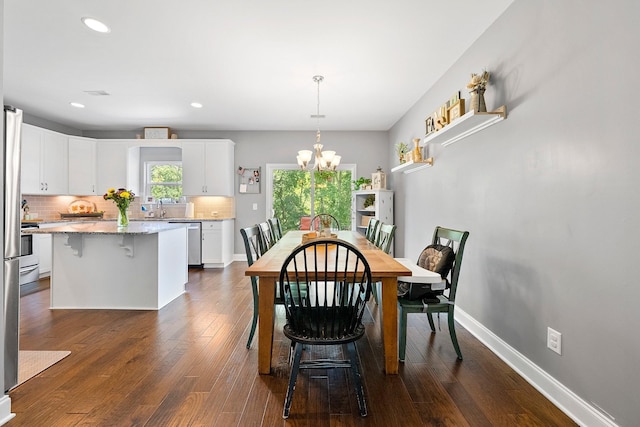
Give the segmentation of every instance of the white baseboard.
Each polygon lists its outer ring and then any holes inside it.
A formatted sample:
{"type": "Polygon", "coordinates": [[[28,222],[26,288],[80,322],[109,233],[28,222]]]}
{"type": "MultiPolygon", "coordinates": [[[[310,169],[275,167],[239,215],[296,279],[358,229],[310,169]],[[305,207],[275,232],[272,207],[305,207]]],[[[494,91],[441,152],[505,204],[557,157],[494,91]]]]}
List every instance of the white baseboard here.
{"type": "Polygon", "coordinates": [[[234,254],[233,259],[234,263],[236,261],[242,261],[246,262],[247,260],[246,254],[234,254]]]}
{"type": "Polygon", "coordinates": [[[466,329],[546,397],[561,410],[581,426],[598,427],[619,427],[614,422],[562,384],[553,377],[532,362],[462,310],[456,307],[455,312],[455,319],[466,329]]]}
{"type": "Polygon", "coordinates": [[[0,399],[0,425],[4,425],[10,420],[15,417],[15,413],[11,413],[11,398],[7,395],[3,395],[0,399]]]}

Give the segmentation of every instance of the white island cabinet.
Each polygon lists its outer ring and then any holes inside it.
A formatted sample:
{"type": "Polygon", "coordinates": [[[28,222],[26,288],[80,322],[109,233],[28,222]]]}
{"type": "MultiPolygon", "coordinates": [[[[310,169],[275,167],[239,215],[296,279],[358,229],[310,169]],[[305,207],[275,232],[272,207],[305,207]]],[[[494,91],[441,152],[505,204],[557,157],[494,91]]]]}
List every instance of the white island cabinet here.
{"type": "Polygon", "coordinates": [[[156,222],[132,222],[124,229],[118,228],[115,221],[81,222],[42,230],[30,229],[26,232],[37,234],[51,234],[53,239],[52,246],[53,258],[50,289],[52,309],[129,309],[158,310],[184,293],[188,277],[187,252],[187,224],[156,222]]]}

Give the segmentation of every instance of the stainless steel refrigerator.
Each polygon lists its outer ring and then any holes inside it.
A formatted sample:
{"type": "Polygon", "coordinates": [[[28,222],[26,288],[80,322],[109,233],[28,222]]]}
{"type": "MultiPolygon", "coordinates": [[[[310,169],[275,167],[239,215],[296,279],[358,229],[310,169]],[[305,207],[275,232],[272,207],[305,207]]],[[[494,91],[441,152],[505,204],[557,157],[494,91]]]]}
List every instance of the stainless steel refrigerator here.
{"type": "Polygon", "coordinates": [[[4,244],[4,281],[3,285],[4,313],[4,391],[7,391],[17,385],[18,371],[19,325],[19,302],[20,294],[19,279],[19,259],[21,252],[21,240],[20,236],[21,224],[20,204],[21,198],[20,179],[22,111],[9,106],[4,106],[4,141],[2,153],[2,164],[4,169],[1,180],[4,176],[3,187],[3,196],[4,206],[0,213],[2,217],[4,244]]]}

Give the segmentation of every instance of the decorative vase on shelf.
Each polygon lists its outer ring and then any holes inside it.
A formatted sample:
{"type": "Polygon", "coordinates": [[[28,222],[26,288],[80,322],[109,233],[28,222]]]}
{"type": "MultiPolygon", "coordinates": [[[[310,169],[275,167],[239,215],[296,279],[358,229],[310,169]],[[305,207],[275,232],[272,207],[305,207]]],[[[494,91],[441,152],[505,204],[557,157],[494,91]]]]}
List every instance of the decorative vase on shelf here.
{"type": "Polygon", "coordinates": [[[128,226],[129,222],[127,212],[127,207],[122,206],[118,206],[118,215],[117,224],[118,228],[124,228],[128,226]]]}
{"type": "Polygon", "coordinates": [[[478,88],[470,91],[471,96],[469,108],[469,111],[474,110],[472,111],[479,112],[487,112],[484,96],[485,88],[478,88]]]}

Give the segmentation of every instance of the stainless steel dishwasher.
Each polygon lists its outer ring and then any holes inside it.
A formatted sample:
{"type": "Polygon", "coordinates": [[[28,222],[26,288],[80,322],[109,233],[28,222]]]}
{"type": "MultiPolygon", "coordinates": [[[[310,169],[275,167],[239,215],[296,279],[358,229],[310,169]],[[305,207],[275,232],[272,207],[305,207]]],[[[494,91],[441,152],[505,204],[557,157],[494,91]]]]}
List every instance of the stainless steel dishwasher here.
{"type": "Polygon", "coordinates": [[[169,223],[182,223],[188,225],[187,229],[188,237],[188,266],[202,266],[202,252],[201,247],[202,243],[201,230],[201,222],[173,221],[169,221],[169,223]]]}

